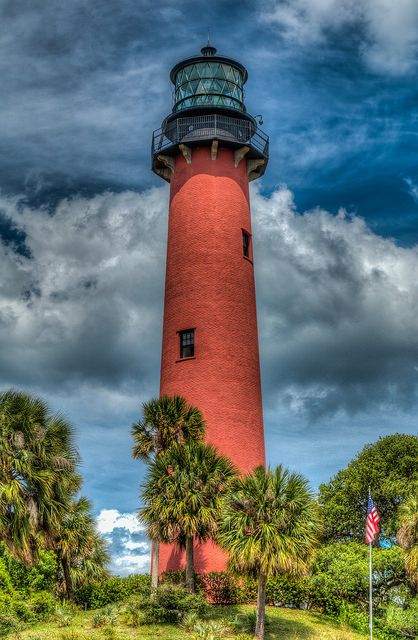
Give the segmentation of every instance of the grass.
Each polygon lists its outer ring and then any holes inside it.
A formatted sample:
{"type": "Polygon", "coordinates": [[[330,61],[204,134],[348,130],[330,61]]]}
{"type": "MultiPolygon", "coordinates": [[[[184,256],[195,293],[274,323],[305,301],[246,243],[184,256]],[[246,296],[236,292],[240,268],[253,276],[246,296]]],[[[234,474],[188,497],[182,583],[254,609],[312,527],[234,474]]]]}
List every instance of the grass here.
{"type": "MultiPolygon", "coordinates": [[[[114,627],[97,629],[93,628],[92,623],[94,612],[79,613],[73,620],[71,625],[61,629],[55,623],[40,624],[15,635],[10,635],[10,640],[107,640],[173,640],[191,640],[192,636],[180,627],[168,624],[145,625],[135,628],[129,627],[118,622],[114,627]]],[[[267,612],[270,623],[267,628],[266,640],[360,640],[368,636],[353,631],[343,626],[339,626],[325,617],[311,612],[282,608],[268,607],[267,612]]],[[[237,613],[253,611],[254,607],[244,606],[230,606],[228,607],[214,607],[209,618],[228,620],[232,621],[237,613]]]]}

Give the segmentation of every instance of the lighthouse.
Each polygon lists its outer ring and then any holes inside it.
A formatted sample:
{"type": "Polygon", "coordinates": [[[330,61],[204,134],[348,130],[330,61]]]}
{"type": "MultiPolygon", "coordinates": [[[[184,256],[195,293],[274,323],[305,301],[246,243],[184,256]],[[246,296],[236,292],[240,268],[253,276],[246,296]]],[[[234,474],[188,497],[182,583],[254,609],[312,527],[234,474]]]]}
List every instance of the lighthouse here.
{"type": "MultiPolygon", "coordinates": [[[[244,88],[248,74],[242,64],[228,57],[218,55],[216,49],[208,42],[199,55],[184,60],[175,65],[170,75],[174,88],[174,103],[172,111],[152,137],[152,170],[170,184],[170,193],[160,389],[161,395],[181,395],[202,411],[207,426],[206,440],[231,459],[241,472],[248,472],[265,463],[264,439],[254,272],[254,258],[248,183],[264,174],[268,159],[268,137],[261,131],[255,118],[248,114],[244,102],[244,88]]],[[[225,554],[210,542],[195,548],[195,565],[198,572],[220,571],[226,568],[225,554]]],[[[158,571],[175,570],[184,567],[184,553],[174,545],[161,545],[158,571]]]]}

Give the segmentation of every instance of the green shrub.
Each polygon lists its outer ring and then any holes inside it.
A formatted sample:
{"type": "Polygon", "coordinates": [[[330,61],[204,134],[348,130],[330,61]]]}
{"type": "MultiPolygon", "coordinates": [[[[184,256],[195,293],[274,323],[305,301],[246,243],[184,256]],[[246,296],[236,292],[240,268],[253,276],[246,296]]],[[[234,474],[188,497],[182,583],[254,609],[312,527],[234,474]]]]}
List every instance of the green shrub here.
{"type": "Polygon", "coordinates": [[[10,603],[10,611],[20,620],[25,623],[31,624],[37,622],[37,617],[31,606],[30,599],[23,599],[22,594],[15,594],[10,603]]]}
{"type": "Polygon", "coordinates": [[[10,593],[13,590],[12,581],[4,560],[1,556],[0,558],[0,589],[4,592],[10,593]]]}
{"type": "MultiPolygon", "coordinates": [[[[169,570],[171,571],[166,571],[161,574],[160,579],[160,584],[165,583],[175,584],[178,585],[185,586],[186,581],[185,576],[185,570],[169,570]]],[[[195,584],[197,579],[199,582],[199,574],[195,574],[195,584]]]]}
{"type": "Polygon", "coordinates": [[[59,627],[66,627],[70,626],[77,612],[76,607],[72,603],[64,602],[56,607],[54,617],[56,622],[59,627]]]}
{"type": "Polygon", "coordinates": [[[300,608],[308,601],[309,585],[307,580],[292,580],[284,576],[272,576],[267,580],[266,599],[269,604],[285,606],[291,606],[300,608]]]}
{"type": "Polygon", "coordinates": [[[55,613],[57,606],[57,602],[50,592],[43,591],[38,591],[30,594],[29,604],[30,608],[34,615],[37,621],[42,621],[47,620],[55,613]]]}
{"type": "Polygon", "coordinates": [[[385,613],[383,620],[383,628],[388,631],[401,636],[411,638],[418,636],[418,597],[410,601],[409,606],[405,609],[402,608],[393,604],[389,605],[385,613]]]}
{"type": "Polygon", "coordinates": [[[201,580],[206,597],[214,604],[235,604],[242,603],[247,601],[245,592],[240,583],[239,579],[227,572],[212,572],[201,575],[201,580]]]}
{"type": "Polygon", "coordinates": [[[79,604],[90,609],[96,609],[128,598],[133,595],[139,595],[144,596],[150,594],[150,575],[131,575],[125,578],[113,577],[95,583],[91,583],[76,590],[75,597],[75,601],[79,604]]]}
{"type": "Polygon", "coordinates": [[[0,557],[4,563],[11,580],[13,587],[18,590],[36,590],[53,591],[56,585],[57,569],[57,560],[54,552],[40,549],[38,561],[30,568],[19,562],[8,552],[4,544],[0,542],[0,557]]]}
{"type": "Polygon", "coordinates": [[[92,621],[93,627],[98,628],[106,626],[112,626],[116,624],[118,617],[118,611],[116,607],[111,605],[107,605],[107,606],[95,612],[94,616],[92,621]]]}
{"type": "Polygon", "coordinates": [[[145,622],[145,615],[141,608],[143,600],[140,596],[131,596],[125,603],[123,611],[124,618],[126,623],[130,626],[134,627],[138,627],[145,622]]]}
{"type": "Polygon", "coordinates": [[[192,638],[195,640],[219,640],[224,637],[228,629],[221,621],[198,621],[195,625],[193,629],[192,638]]]}
{"type": "Polygon", "coordinates": [[[22,630],[24,625],[20,619],[12,612],[0,611],[0,638],[4,638],[13,633],[17,633],[22,630]]]}
{"type": "Polygon", "coordinates": [[[346,603],[342,603],[338,616],[338,620],[343,623],[348,625],[353,628],[359,631],[367,632],[369,627],[369,617],[367,612],[359,610],[355,605],[346,603]]]}
{"type": "MultiPolygon", "coordinates": [[[[234,604],[247,603],[252,601],[256,598],[257,590],[257,585],[254,579],[241,576],[237,577],[229,572],[211,572],[202,574],[195,574],[195,579],[196,591],[203,591],[208,600],[215,604],[234,604]]],[[[162,574],[160,580],[161,584],[167,583],[185,586],[185,570],[167,571],[162,574]]]]}
{"type": "Polygon", "coordinates": [[[199,594],[191,594],[181,586],[165,583],[160,586],[153,595],[153,597],[142,598],[140,603],[146,622],[154,623],[167,622],[178,622],[183,618],[186,613],[195,612],[200,615],[207,611],[208,605],[203,595],[199,594]]]}
{"type": "Polygon", "coordinates": [[[191,632],[194,628],[197,623],[200,622],[199,614],[195,611],[191,611],[193,612],[186,613],[183,618],[182,622],[182,626],[187,632],[191,632]]]}

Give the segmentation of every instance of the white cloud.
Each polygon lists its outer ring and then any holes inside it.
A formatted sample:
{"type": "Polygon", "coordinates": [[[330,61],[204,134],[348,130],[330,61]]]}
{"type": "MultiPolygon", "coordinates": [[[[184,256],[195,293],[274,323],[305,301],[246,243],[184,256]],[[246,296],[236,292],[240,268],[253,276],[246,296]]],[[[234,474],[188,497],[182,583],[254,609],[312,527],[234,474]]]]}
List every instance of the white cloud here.
{"type": "Polygon", "coordinates": [[[149,550],[149,543],[141,542],[136,542],[129,540],[124,545],[126,549],[131,551],[134,550],[141,549],[147,551],[149,550]]]}
{"type": "MultiPolygon", "coordinates": [[[[91,392],[97,399],[97,415],[109,425],[109,413],[122,414],[145,392],[151,395],[158,379],[162,311],[167,199],[166,186],[142,192],[105,193],[89,198],[76,197],[59,203],[53,214],[43,208],[31,209],[16,199],[0,198],[0,207],[16,228],[25,234],[30,258],[15,252],[12,246],[0,245],[0,381],[5,385],[35,387],[64,395],[69,389],[87,415],[91,392]]],[[[254,240],[256,249],[256,273],[266,402],[279,396],[295,410],[309,405],[334,410],[373,406],[378,400],[404,404],[414,399],[416,390],[415,367],[418,361],[417,309],[418,250],[401,248],[392,240],[373,233],[361,219],[341,211],[336,217],[320,209],[298,214],[291,193],[285,187],[264,198],[256,187],[253,191],[254,240]]],[[[66,400],[63,405],[74,407],[74,401],[66,400]]]]}
{"type": "Polygon", "coordinates": [[[52,215],[44,208],[34,209],[27,207],[16,198],[0,197],[0,209],[16,228],[25,234],[31,258],[20,255],[10,246],[0,245],[0,270],[2,274],[0,286],[0,378],[42,385],[47,378],[58,386],[76,380],[104,381],[108,379],[113,392],[123,381],[140,379],[148,361],[159,351],[163,276],[165,248],[166,189],[153,189],[143,192],[105,193],[89,198],[76,197],[60,202],[52,215]],[[132,350],[140,335],[143,358],[132,358],[132,350]],[[156,348],[146,350],[145,343],[156,348]]]}
{"type": "Polygon", "coordinates": [[[413,182],[410,178],[405,178],[405,180],[404,180],[407,185],[409,194],[416,203],[418,203],[418,185],[413,182]]]}
{"type": "Polygon", "coordinates": [[[138,573],[149,573],[151,554],[146,555],[123,555],[115,557],[112,564],[112,572],[118,575],[125,576],[138,573]]]}
{"type": "Polygon", "coordinates": [[[260,19],[267,24],[271,24],[278,28],[285,38],[302,46],[326,41],[330,35],[341,32],[345,27],[354,28],[360,43],[359,50],[368,66],[375,71],[394,75],[406,73],[415,70],[418,48],[418,5],[416,0],[399,0],[395,3],[391,0],[267,0],[261,4],[260,19]]]}
{"type": "MultiPolygon", "coordinates": [[[[121,528],[126,529],[130,534],[143,532],[145,529],[143,525],[141,525],[138,519],[137,514],[133,513],[121,513],[115,509],[102,509],[97,519],[97,523],[98,529],[101,534],[111,534],[115,528],[121,528]]],[[[130,549],[143,548],[141,545],[126,547],[130,549]]]]}
{"type": "Polygon", "coordinates": [[[115,509],[102,509],[97,518],[97,526],[99,531],[109,543],[109,550],[111,558],[110,569],[114,574],[125,576],[134,573],[145,573],[149,571],[150,563],[151,545],[145,534],[145,528],[139,522],[136,513],[122,513],[115,509]]]}
{"type": "Polygon", "coordinates": [[[300,215],[296,210],[291,192],[284,188],[265,198],[256,189],[253,193],[253,208],[255,224],[254,238],[257,266],[257,293],[262,305],[260,312],[261,345],[266,397],[286,402],[296,411],[305,406],[312,413],[367,410],[377,406],[395,406],[407,409],[415,402],[418,381],[414,367],[418,361],[418,330],[416,319],[418,312],[418,247],[401,248],[391,239],[378,236],[370,230],[362,219],[342,211],[336,216],[318,208],[300,215]]]}

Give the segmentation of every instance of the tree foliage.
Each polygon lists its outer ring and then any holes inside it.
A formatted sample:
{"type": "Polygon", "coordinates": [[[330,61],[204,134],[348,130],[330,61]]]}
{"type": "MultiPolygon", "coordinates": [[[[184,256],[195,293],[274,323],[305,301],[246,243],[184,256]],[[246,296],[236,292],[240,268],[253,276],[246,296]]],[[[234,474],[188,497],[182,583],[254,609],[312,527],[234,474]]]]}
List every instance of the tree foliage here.
{"type": "Polygon", "coordinates": [[[107,576],[106,565],[108,561],[107,545],[97,532],[95,520],[91,512],[90,502],[83,496],[72,501],[68,509],[55,533],[54,547],[61,566],[64,586],[67,597],[73,598],[73,587],[78,587],[90,580],[101,580],[107,576]]]}
{"type": "Polygon", "coordinates": [[[418,480],[418,436],[395,434],[380,439],[375,443],[367,445],[349,464],[346,469],[341,470],[327,483],[321,485],[319,497],[324,520],[324,537],[329,540],[363,540],[364,536],[368,494],[369,486],[381,519],[382,536],[395,539],[398,528],[399,508],[410,489],[411,482],[418,480]]]}
{"type": "Polygon", "coordinates": [[[399,512],[400,527],[397,535],[397,539],[400,545],[405,549],[406,555],[406,568],[410,579],[416,590],[418,590],[418,482],[412,488],[411,494],[405,500],[401,506],[399,512]]]}
{"type": "Polygon", "coordinates": [[[303,575],[307,571],[316,544],[319,522],[317,509],[306,480],[299,474],[291,473],[279,466],[276,470],[257,468],[253,473],[237,479],[231,492],[227,496],[220,515],[218,541],[228,553],[230,567],[235,571],[258,576],[258,584],[256,637],[264,638],[266,590],[267,579],[270,574],[303,575]]]}
{"type": "MultiPolygon", "coordinates": [[[[143,404],[143,419],[133,425],[132,432],[134,443],[132,454],[134,458],[150,462],[154,461],[160,455],[166,452],[174,445],[181,445],[190,441],[201,442],[204,436],[205,424],[202,414],[198,408],[188,404],[185,398],[181,396],[169,396],[165,395],[143,404]]],[[[153,542],[151,574],[153,590],[158,586],[160,538],[156,527],[151,525],[147,531],[153,542]]]]}
{"type": "MultiPolygon", "coordinates": [[[[339,613],[344,603],[355,604],[360,609],[366,610],[368,605],[368,584],[369,569],[368,546],[364,543],[350,542],[352,543],[333,543],[321,546],[318,551],[311,569],[312,574],[309,580],[309,597],[312,605],[329,614],[339,613]]],[[[395,546],[388,549],[373,549],[373,583],[374,603],[375,607],[380,607],[400,597],[399,588],[405,584],[405,576],[404,553],[399,547],[395,546]]]]}
{"type": "Polygon", "coordinates": [[[166,395],[143,404],[143,419],[134,424],[132,428],[132,434],[135,442],[132,452],[133,457],[138,459],[147,460],[167,450],[174,444],[180,444],[190,440],[199,441],[203,440],[205,429],[205,424],[201,413],[199,409],[187,403],[186,399],[181,396],[170,396],[166,395]]]}
{"type": "Polygon", "coordinates": [[[222,499],[231,480],[236,475],[236,470],[228,458],[218,454],[214,447],[201,442],[189,441],[182,445],[175,446],[158,456],[150,467],[142,495],[144,506],[140,511],[140,516],[152,536],[166,542],[175,542],[186,549],[186,580],[193,591],[193,540],[202,542],[215,537],[217,529],[217,521],[222,499]]]}
{"type": "Polygon", "coordinates": [[[8,554],[0,553],[10,565],[14,573],[21,574],[22,586],[29,581],[33,588],[45,588],[30,579],[32,573],[41,578],[35,567],[54,564],[54,583],[62,574],[68,596],[72,594],[72,583],[91,577],[103,577],[107,557],[103,540],[98,536],[88,500],[76,497],[82,482],[78,470],[79,456],[74,444],[74,435],[72,426],[64,417],[51,413],[45,402],[26,393],[11,390],[0,395],[0,539],[15,559],[13,564],[8,554]]]}
{"type": "Polygon", "coordinates": [[[78,455],[74,445],[71,426],[62,416],[51,414],[46,403],[25,393],[14,391],[9,391],[0,395],[0,537],[15,556],[24,562],[30,564],[34,562],[39,548],[43,546],[51,546],[53,535],[67,509],[68,496],[80,487],[81,479],[76,473],[78,455]]]}

